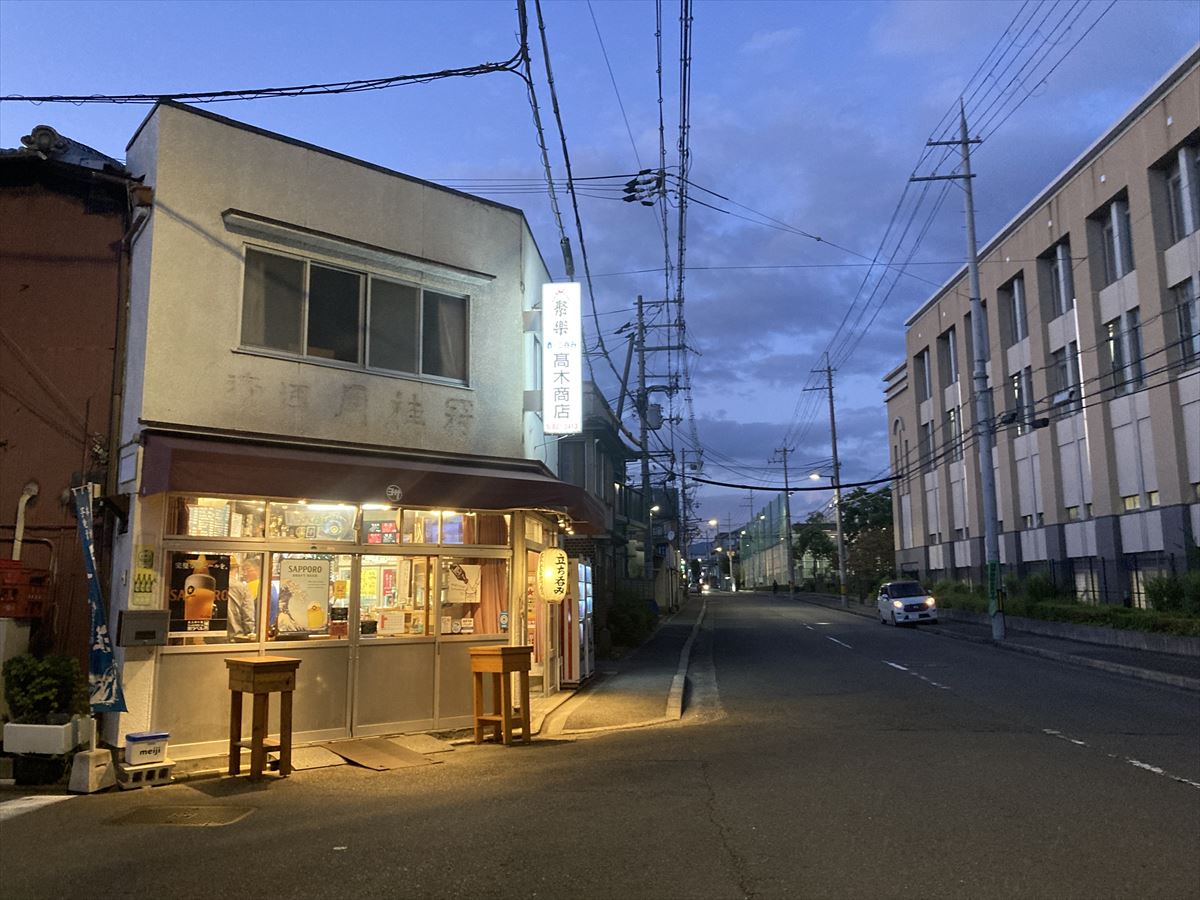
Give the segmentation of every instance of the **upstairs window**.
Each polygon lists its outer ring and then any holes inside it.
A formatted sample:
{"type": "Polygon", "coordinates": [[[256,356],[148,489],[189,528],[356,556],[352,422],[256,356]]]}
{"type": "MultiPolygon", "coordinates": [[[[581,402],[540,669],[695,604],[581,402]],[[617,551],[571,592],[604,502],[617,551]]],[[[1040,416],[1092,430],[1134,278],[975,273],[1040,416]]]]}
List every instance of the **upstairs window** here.
{"type": "Polygon", "coordinates": [[[1052,312],[1055,319],[1073,309],[1075,302],[1075,294],[1069,241],[1065,240],[1055,245],[1050,263],[1050,279],[1052,302],[1052,312]]]}
{"type": "Polygon", "coordinates": [[[963,459],[962,427],[960,412],[959,407],[952,407],[945,412],[945,420],[944,425],[949,459],[953,461],[959,461],[963,459]]]}
{"type": "Polygon", "coordinates": [[[1116,199],[1104,209],[1101,225],[1102,241],[1102,251],[1105,287],[1123,277],[1134,269],[1132,251],[1130,214],[1127,201],[1123,199],[1116,199]]]}
{"type": "Polygon", "coordinates": [[[947,387],[958,382],[959,378],[959,367],[955,328],[951,327],[938,338],[938,361],[942,388],[947,387]]]}
{"type": "Polygon", "coordinates": [[[1143,379],[1143,370],[1139,310],[1135,308],[1106,323],[1104,340],[1110,376],[1113,389],[1119,394],[1127,393],[1141,386],[1143,379]]]}
{"type": "Polygon", "coordinates": [[[1063,415],[1077,411],[1081,408],[1081,391],[1078,346],[1077,342],[1072,341],[1067,346],[1051,353],[1051,365],[1048,373],[1050,384],[1052,406],[1063,415]]]}
{"type": "Polygon", "coordinates": [[[1006,346],[1015,345],[1028,336],[1028,327],[1025,303],[1024,281],[1022,276],[1018,276],[998,293],[1002,318],[1002,327],[1006,346]]]}
{"type": "Polygon", "coordinates": [[[1032,371],[1029,366],[1010,377],[1011,387],[1012,410],[1016,413],[1015,421],[1017,434],[1021,435],[1030,430],[1033,414],[1032,371]]]}
{"type": "Polygon", "coordinates": [[[914,358],[914,375],[916,396],[919,403],[929,400],[932,395],[932,385],[929,354],[928,348],[917,354],[914,358]]]}
{"type": "Polygon", "coordinates": [[[1171,289],[1171,294],[1175,305],[1179,338],[1179,359],[1183,360],[1185,365],[1192,365],[1200,360],[1200,297],[1197,297],[1194,279],[1189,279],[1171,289]]]}
{"type": "Polygon", "coordinates": [[[242,316],[242,346],[377,370],[463,382],[467,380],[468,299],[300,258],[247,247],[242,316]]]}
{"type": "Polygon", "coordinates": [[[1200,164],[1200,154],[1194,146],[1185,146],[1180,148],[1168,172],[1166,181],[1170,228],[1170,244],[1177,243],[1200,227],[1200,164]]]}

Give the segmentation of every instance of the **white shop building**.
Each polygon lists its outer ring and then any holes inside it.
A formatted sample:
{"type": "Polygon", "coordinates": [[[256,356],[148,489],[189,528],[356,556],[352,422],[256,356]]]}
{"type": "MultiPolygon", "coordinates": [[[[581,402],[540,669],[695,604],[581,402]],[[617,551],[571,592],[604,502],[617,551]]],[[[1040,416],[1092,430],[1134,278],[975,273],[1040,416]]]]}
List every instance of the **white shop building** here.
{"type": "Polygon", "coordinates": [[[489,644],[533,644],[535,692],[558,688],[560,610],[536,600],[535,554],[558,544],[561,532],[603,523],[603,513],[585,492],[554,477],[555,448],[532,401],[540,389],[537,306],[549,274],[521,212],[191,108],[165,103],[155,106],[128,146],[127,166],[154,189],[154,209],[133,242],[118,490],[129,498],[128,527],[117,542],[111,590],[114,626],[121,610],[168,610],[167,645],[117,647],[129,712],[106,717],[104,738],[119,745],[128,731],[167,730],[176,759],[221,752],[229,729],[225,658],[271,654],[299,658],[294,727],[297,742],[464,726],[471,721],[469,648],[489,644]]]}

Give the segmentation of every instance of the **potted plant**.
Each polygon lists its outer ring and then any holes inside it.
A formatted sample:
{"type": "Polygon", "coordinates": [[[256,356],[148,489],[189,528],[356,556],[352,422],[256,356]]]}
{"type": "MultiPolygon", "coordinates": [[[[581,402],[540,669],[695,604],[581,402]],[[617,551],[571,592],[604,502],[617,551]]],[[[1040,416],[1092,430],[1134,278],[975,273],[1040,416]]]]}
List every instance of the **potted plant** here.
{"type": "Polygon", "coordinates": [[[15,754],[63,755],[70,752],[89,736],[88,729],[80,727],[79,716],[87,712],[86,694],[78,663],[73,657],[49,656],[39,658],[26,654],[8,659],[3,665],[4,694],[12,720],[4,725],[3,734],[4,751],[15,754]]]}

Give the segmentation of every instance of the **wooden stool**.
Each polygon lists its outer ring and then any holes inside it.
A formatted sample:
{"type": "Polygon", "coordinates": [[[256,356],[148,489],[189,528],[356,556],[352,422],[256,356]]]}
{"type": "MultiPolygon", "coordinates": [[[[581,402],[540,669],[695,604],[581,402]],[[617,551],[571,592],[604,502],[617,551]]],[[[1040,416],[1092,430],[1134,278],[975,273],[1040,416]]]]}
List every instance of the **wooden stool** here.
{"type": "Polygon", "coordinates": [[[240,752],[243,747],[251,750],[250,776],[261,777],[265,768],[267,752],[277,750],[280,754],[279,774],[284,778],[291,773],[292,725],[292,703],[296,680],[296,671],[302,660],[275,656],[225,658],[229,674],[229,687],[231,695],[228,775],[239,776],[241,764],[240,752]],[[269,698],[271,692],[280,692],[280,735],[278,740],[267,738],[269,698]],[[241,739],[243,693],[251,693],[253,697],[252,727],[251,738],[248,742],[241,739]]]}
{"type": "Polygon", "coordinates": [[[501,738],[505,745],[512,745],[514,718],[512,706],[512,694],[511,673],[519,673],[521,703],[519,721],[523,743],[531,742],[531,717],[529,687],[532,646],[491,646],[470,648],[473,689],[474,739],[476,744],[482,743],[485,727],[492,727],[494,737],[501,738]],[[492,674],[494,712],[483,713],[484,674],[492,674]]]}

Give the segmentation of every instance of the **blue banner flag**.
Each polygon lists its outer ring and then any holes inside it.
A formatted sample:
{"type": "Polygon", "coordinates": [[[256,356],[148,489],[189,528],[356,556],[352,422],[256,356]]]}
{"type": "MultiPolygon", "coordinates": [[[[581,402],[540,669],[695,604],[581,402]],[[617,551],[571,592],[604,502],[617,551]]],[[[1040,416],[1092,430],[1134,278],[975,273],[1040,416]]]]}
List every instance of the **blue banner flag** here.
{"type": "Polygon", "coordinates": [[[90,484],[71,489],[77,515],[78,529],[86,571],[90,614],[90,633],[88,682],[90,707],[93,712],[125,712],[127,709],[114,656],[111,637],[107,627],[105,606],[96,568],[90,484]]]}

